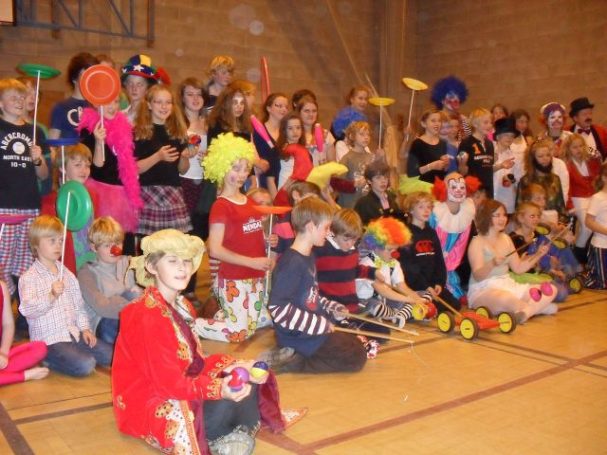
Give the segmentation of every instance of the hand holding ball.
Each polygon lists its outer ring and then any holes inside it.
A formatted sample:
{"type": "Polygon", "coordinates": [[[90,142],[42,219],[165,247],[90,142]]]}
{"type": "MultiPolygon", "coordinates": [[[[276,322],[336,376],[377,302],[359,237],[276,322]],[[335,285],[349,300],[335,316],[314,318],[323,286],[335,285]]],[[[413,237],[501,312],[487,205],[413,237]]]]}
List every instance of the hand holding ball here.
{"type": "Polygon", "coordinates": [[[241,390],[249,380],[249,372],[245,368],[241,367],[237,367],[232,370],[230,374],[231,378],[228,384],[232,392],[237,392],[241,390]]]}
{"type": "Polygon", "coordinates": [[[267,363],[262,361],[257,361],[253,366],[250,371],[250,375],[255,379],[259,380],[262,379],[268,375],[268,373],[269,367],[267,363]]]}

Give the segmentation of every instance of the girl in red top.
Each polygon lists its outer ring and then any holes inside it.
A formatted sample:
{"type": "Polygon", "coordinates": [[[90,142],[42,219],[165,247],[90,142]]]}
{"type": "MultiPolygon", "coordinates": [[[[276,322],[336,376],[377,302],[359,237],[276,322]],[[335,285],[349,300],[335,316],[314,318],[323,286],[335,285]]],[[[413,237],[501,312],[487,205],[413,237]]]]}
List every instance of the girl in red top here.
{"type": "Polygon", "coordinates": [[[265,325],[270,319],[267,311],[263,311],[265,273],[273,268],[274,262],[266,256],[264,234],[261,214],[254,209],[254,202],[240,191],[248,177],[255,157],[251,143],[230,133],[221,133],[211,144],[203,161],[203,165],[206,178],[215,183],[221,188],[218,196],[211,209],[209,220],[209,236],[207,242],[210,256],[220,261],[218,272],[217,289],[221,309],[213,320],[197,319],[196,330],[200,337],[227,342],[241,342],[253,335],[259,324],[265,325]]]}
{"type": "Polygon", "coordinates": [[[562,145],[562,150],[566,163],[570,178],[568,207],[573,206],[577,218],[576,231],[576,237],[574,253],[579,262],[586,263],[586,245],[592,233],[587,227],[585,223],[586,214],[591,196],[595,193],[594,182],[600,174],[601,160],[590,155],[588,148],[583,137],[580,134],[574,133],[565,139],[562,145]]]}

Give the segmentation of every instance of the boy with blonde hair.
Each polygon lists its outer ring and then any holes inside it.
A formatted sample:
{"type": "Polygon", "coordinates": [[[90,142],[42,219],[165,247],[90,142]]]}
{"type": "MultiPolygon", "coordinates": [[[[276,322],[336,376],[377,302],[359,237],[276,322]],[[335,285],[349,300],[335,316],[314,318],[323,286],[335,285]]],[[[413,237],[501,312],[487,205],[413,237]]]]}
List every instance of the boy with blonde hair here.
{"type": "Polygon", "coordinates": [[[104,366],[110,366],[112,358],[112,346],[97,338],[91,330],[77,279],[68,269],[62,266],[59,260],[61,256],[63,239],[63,225],[57,217],[42,215],[35,219],[29,233],[30,247],[36,259],[30,269],[23,274],[19,282],[19,291],[21,302],[19,309],[28,322],[31,341],[42,340],[49,346],[46,361],[49,368],[71,376],[80,377],[89,375],[94,369],[97,363],[104,366]]]}
{"type": "Polygon", "coordinates": [[[78,279],[86,305],[85,307],[93,330],[99,338],[112,345],[115,343],[118,332],[119,313],[129,302],[141,294],[141,290],[135,283],[135,277],[133,271],[128,269],[129,257],[122,255],[122,246],[124,238],[124,233],[121,226],[110,216],[97,218],[91,226],[88,236],[91,248],[96,253],[96,260],[85,263],[78,273],[78,279]]]}

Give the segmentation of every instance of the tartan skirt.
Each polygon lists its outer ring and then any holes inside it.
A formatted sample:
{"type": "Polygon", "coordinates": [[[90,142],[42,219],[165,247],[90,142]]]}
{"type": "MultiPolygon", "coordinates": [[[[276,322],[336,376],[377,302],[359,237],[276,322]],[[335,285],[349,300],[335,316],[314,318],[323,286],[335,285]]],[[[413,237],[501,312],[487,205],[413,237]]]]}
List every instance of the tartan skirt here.
{"type": "Polygon", "coordinates": [[[150,234],[159,230],[172,228],[180,231],[186,233],[192,230],[191,220],[183,196],[182,188],[170,186],[152,185],[152,186],[141,186],[141,198],[144,204],[139,216],[139,224],[137,232],[141,234],[150,234]]]}

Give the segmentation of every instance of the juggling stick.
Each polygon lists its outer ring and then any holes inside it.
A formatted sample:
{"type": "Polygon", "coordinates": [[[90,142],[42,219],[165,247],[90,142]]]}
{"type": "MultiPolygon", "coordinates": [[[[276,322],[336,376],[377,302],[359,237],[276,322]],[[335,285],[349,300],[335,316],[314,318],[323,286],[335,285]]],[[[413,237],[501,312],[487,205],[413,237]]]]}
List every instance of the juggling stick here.
{"type": "MultiPolygon", "coordinates": [[[[515,253],[517,253],[522,250],[534,243],[538,240],[537,236],[530,241],[527,242],[505,256],[506,259],[508,257],[515,253]]],[[[564,226],[557,234],[553,236],[551,235],[547,235],[547,237],[552,243],[554,237],[555,240],[559,238],[568,228],[568,226],[564,226]]]]}
{"type": "Polygon", "coordinates": [[[412,111],[413,109],[415,92],[425,90],[429,87],[424,82],[411,78],[406,78],[406,77],[402,79],[402,83],[411,90],[411,95],[409,111],[408,116],[406,137],[405,142],[408,142],[409,137],[409,133],[411,122],[412,111]]]}
{"type": "Polygon", "coordinates": [[[251,115],[250,119],[252,125],[254,129],[262,138],[268,145],[271,148],[275,147],[265,128],[261,122],[253,115],[251,115]]]}
{"type": "Polygon", "coordinates": [[[404,339],[387,335],[382,334],[368,331],[358,330],[349,329],[336,326],[333,326],[334,331],[339,332],[348,333],[358,335],[363,335],[368,337],[384,339],[388,340],[392,340],[406,343],[413,344],[413,340],[404,339]]]}
{"type": "Polygon", "coordinates": [[[1,241],[2,236],[5,226],[4,222],[0,227],[0,239],[1,241]]]}
{"type": "Polygon", "coordinates": [[[314,136],[316,145],[319,153],[322,153],[324,148],[324,136],[322,127],[319,123],[315,123],[314,128],[314,136]]]}
{"type": "MultiPolygon", "coordinates": [[[[269,231],[268,236],[270,236],[272,232],[273,222],[273,214],[284,214],[292,210],[292,207],[276,206],[271,206],[255,205],[254,209],[260,213],[267,215],[269,215],[269,231]]],[[[264,290],[265,294],[264,298],[267,303],[269,295],[269,287],[271,275],[270,269],[266,273],[265,288],[264,290]]],[[[271,248],[268,240],[267,253],[267,258],[270,258],[271,252],[271,248]]]]}
{"type": "Polygon", "coordinates": [[[38,107],[39,95],[40,73],[40,71],[37,71],[36,83],[35,96],[34,115],[33,122],[33,144],[35,147],[37,138],[36,132],[37,118],[38,107]]]}
{"type": "Polygon", "coordinates": [[[270,84],[268,65],[266,57],[261,57],[260,63],[261,69],[261,86],[262,102],[266,102],[265,101],[270,93],[271,93],[270,84]]]}
{"type": "Polygon", "coordinates": [[[388,324],[378,320],[352,313],[348,313],[344,315],[350,319],[354,319],[374,324],[407,334],[415,336],[419,336],[419,333],[417,331],[404,329],[394,325],[388,324]]]}
{"type": "Polygon", "coordinates": [[[383,113],[383,107],[388,106],[394,103],[395,101],[394,99],[385,97],[374,97],[369,99],[369,103],[379,107],[380,111],[379,139],[378,148],[382,148],[382,135],[383,113]]]}
{"type": "Polygon", "coordinates": [[[63,277],[64,268],[65,254],[65,249],[67,238],[67,228],[69,217],[70,202],[71,194],[69,191],[67,195],[66,209],[65,218],[63,221],[64,224],[63,229],[63,239],[61,257],[61,264],[59,281],[62,281],[63,277]]]}

